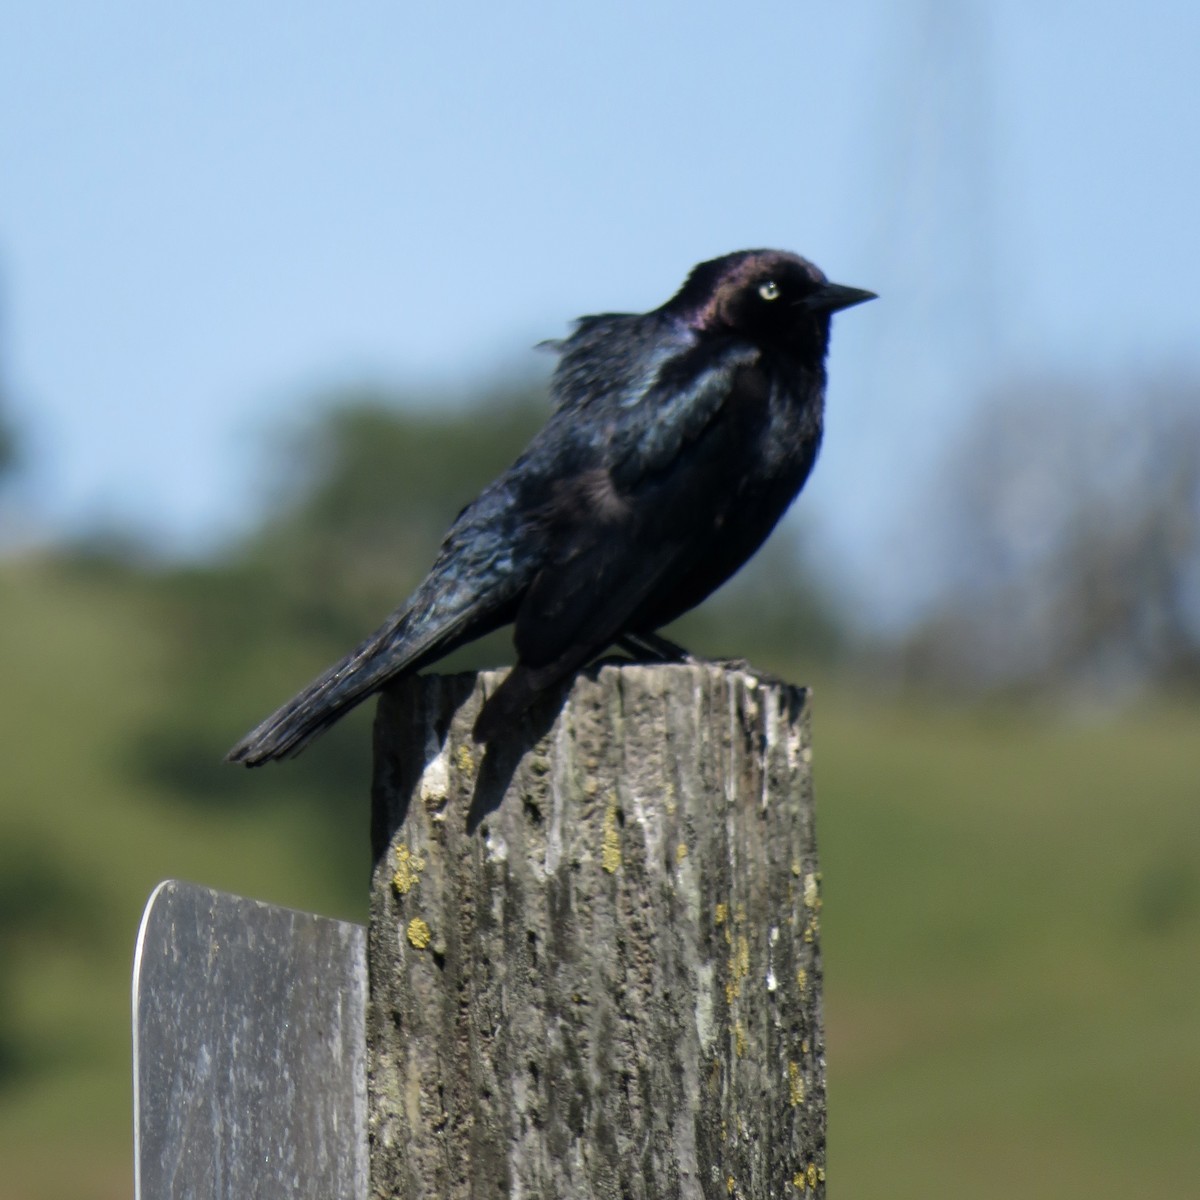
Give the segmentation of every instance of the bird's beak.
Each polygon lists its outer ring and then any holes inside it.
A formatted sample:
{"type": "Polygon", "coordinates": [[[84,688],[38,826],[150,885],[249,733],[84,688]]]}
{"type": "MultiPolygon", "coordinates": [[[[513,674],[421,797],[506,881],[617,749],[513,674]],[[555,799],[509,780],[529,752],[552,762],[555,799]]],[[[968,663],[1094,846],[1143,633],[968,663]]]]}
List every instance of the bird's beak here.
{"type": "Polygon", "coordinates": [[[877,298],[877,294],[864,289],[832,283],[827,283],[806,297],[801,303],[812,311],[823,313],[832,313],[877,298]]]}

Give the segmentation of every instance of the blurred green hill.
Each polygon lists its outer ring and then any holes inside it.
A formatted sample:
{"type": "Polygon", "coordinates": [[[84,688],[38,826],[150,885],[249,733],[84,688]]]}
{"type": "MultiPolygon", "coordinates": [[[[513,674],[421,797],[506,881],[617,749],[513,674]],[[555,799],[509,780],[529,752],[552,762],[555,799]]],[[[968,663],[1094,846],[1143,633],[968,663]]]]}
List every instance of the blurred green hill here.
{"type": "MultiPolygon", "coordinates": [[[[1037,695],[951,702],[873,674],[841,600],[824,592],[793,533],[783,530],[745,576],[682,624],[677,635],[702,653],[735,654],[815,687],[816,772],[825,901],[823,916],[830,1090],[830,1174],[838,1196],[1086,1197],[1121,1192],[1173,1199],[1195,1193],[1200,1147],[1195,1131],[1200,1070],[1200,709],[1188,694],[1142,700],[1105,719],[1071,720],[1037,695]]],[[[69,547],[0,562],[4,758],[0,819],[0,1198],[127,1196],[131,1178],[128,989],[134,935],[143,901],[160,878],[178,877],[314,911],[363,920],[366,894],[370,704],[292,763],[249,773],[220,762],[234,738],[374,626],[423,573],[450,518],[519,448],[544,412],[532,390],[516,388],[477,408],[448,402],[411,411],[384,394],[343,397],[325,417],[279,438],[280,474],[261,526],[217,562],[167,567],[112,544],[69,547]]],[[[458,654],[448,668],[508,661],[505,637],[458,654]]]]}

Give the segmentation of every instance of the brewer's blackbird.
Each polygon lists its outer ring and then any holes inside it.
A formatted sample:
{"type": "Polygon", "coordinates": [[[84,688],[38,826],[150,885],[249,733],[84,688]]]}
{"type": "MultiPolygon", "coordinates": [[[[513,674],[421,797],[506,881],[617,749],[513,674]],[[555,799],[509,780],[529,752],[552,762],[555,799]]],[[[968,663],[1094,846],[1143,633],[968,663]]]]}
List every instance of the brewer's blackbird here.
{"type": "Polygon", "coordinates": [[[560,357],[552,381],[553,414],[519,459],[457,516],[424,583],[376,632],[245,737],[227,756],[251,766],[295,754],[348,711],[390,682],[505,624],[513,623],[517,664],[482,709],[473,733],[488,742],[543,693],[615,643],[669,656],[675,648],[655,633],[724,583],[760,547],[810,473],[821,439],[831,313],[873,298],[873,292],[831,283],[815,265],[789,252],[753,249],[699,264],[668,303],[646,314],[607,314],[581,318],[568,338],[551,344],[560,357]]]}

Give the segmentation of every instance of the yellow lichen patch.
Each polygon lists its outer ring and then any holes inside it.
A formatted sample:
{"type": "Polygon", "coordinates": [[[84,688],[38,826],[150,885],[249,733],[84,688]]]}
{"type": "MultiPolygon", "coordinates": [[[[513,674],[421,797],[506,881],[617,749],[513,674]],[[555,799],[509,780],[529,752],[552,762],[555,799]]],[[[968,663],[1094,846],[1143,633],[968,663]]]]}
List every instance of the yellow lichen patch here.
{"type": "Polygon", "coordinates": [[[792,860],[791,867],[791,871],[792,875],[798,878],[802,872],[802,864],[798,858],[792,860]]]}
{"type": "Polygon", "coordinates": [[[736,1055],[740,1058],[744,1056],[747,1048],[747,1039],[745,1031],[741,1021],[736,1021],[734,1031],[735,1049],[736,1055]]]}
{"type": "Polygon", "coordinates": [[[617,819],[618,810],[615,801],[611,801],[606,808],[603,823],[603,842],[601,856],[602,867],[605,871],[612,874],[619,870],[622,864],[622,858],[617,819]]]}
{"type": "Polygon", "coordinates": [[[789,1102],[793,1108],[804,1104],[805,1094],[805,1088],[803,1076],[797,1063],[789,1061],[788,1068],[789,1102]]]}
{"type": "Polygon", "coordinates": [[[803,941],[810,944],[814,942],[819,930],[819,921],[815,915],[806,924],[803,933],[803,941]]]}
{"type": "Polygon", "coordinates": [[[686,859],[688,855],[688,848],[686,843],[680,842],[676,848],[676,856],[677,864],[681,865],[686,859]]]}
{"type": "Polygon", "coordinates": [[[736,1186],[734,1176],[728,1175],[726,1182],[727,1191],[731,1196],[734,1192],[736,1186]]]}
{"type": "Polygon", "coordinates": [[[817,874],[809,873],[804,876],[804,889],[803,896],[805,906],[812,910],[819,910],[822,904],[819,894],[817,874]]]}
{"type": "Polygon", "coordinates": [[[742,982],[750,972],[748,937],[741,933],[737,938],[734,950],[730,957],[728,967],[728,979],[726,985],[726,991],[727,1003],[732,1005],[740,994],[742,982]]]}
{"type": "Polygon", "coordinates": [[[803,968],[799,968],[796,973],[797,984],[801,995],[803,996],[807,988],[807,971],[803,968]]]}
{"type": "Polygon", "coordinates": [[[428,946],[431,940],[431,930],[427,923],[419,917],[415,917],[407,924],[407,939],[414,948],[422,950],[428,946]]]}
{"type": "Polygon", "coordinates": [[[392,885],[398,894],[407,895],[419,882],[420,873],[425,867],[424,859],[413,853],[405,843],[400,843],[393,852],[396,868],[392,878],[392,885]]]}
{"type": "Polygon", "coordinates": [[[455,759],[456,766],[459,771],[466,774],[472,773],[475,768],[475,764],[473,756],[469,747],[465,744],[460,744],[456,750],[455,759]]]}
{"type": "Polygon", "coordinates": [[[823,1182],[825,1177],[823,1169],[817,1167],[815,1163],[810,1162],[794,1174],[792,1182],[794,1187],[801,1191],[809,1190],[816,1191],[818,1179],[823,1182]]]}
{"type": "Polygon", "coordinates": [[[729,913],[727,904],[723,902],[718,902],[715,906],[714,915],[715,924],[719,927],[724,927],[724,939],[727,945],[732,945],[732,936],[730,928],[728,924],[729,913]]]}
{"type": "Polygon", "coordinates": [[[805,1038],[801,1043],[801,1048],[802,1054],[807,1055],[811,1053],[810,1042],[805,1038]]]}

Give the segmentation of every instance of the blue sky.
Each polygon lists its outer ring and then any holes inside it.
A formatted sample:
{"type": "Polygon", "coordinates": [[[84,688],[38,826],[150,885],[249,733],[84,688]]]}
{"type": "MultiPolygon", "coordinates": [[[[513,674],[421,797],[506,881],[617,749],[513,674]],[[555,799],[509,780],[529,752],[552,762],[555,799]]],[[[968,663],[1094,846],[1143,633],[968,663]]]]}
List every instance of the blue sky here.
{"type": "Polygon", "coordinates": [[[837,319],[826,452],[804,504],[829,545],[864,560],[885,540],[899,498],[912,494],[989,373],[1133,371],[1197,361],[1200,191],[1200,6],[1178,0],[1135,6],[1102,0],[1013,0],[972,10],[968,0],[722,3],[494,4],[91,3],[38,0],[0,15],[0,370],[26,445],[29,470],[16,498],[24,525],[51,534],[125,523],[169,550],[202,551],[254,518],[265,433],[325,388],[368,381],[410,388],[466,388],[538,365],[529,347],[584,312],[652,307],[668,297],[693,262],[739,247],[776,244],[809,255],[835,279],[877,289],[884,299],[837,319]]]}

